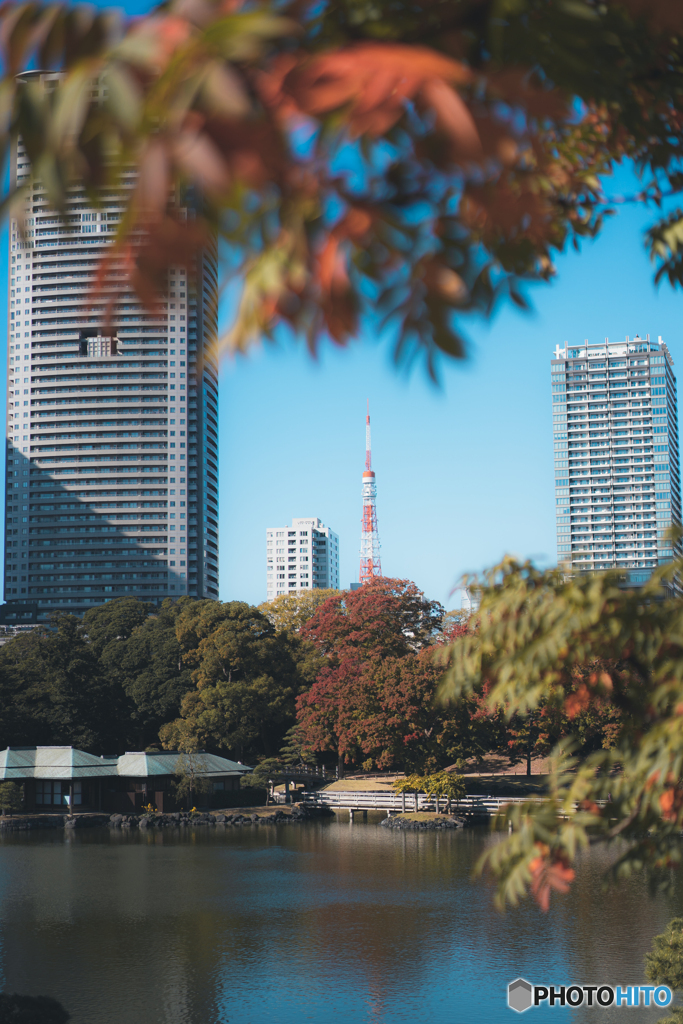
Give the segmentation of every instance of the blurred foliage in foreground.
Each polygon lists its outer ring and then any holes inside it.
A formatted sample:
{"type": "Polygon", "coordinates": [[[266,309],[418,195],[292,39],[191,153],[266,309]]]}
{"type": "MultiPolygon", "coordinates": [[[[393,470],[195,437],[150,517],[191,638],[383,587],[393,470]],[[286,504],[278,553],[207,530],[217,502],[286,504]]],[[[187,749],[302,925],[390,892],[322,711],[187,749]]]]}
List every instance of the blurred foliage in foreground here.
{"type": "Polygon", "coordinates": [[[458,324],[461,313],[489,314],[502,297],[524,306],[523,282],[552,278],[554,256],[568,245],[596,234],[613,205],[604,191],[604,178],[623,160],[632,160],[642,180],[634,199],[660,210],[647,238],[660,277],[682,282],[683,211],[660,205],[683,190],[681,127],[683,104],[683,12],[672,0],[514,0],[403,0],[242,3],[238,0],[175,0],[124,24],[119,15],[83,5],[12,3],[0,5],[0,152],[6,159],[11,143],[22,137],[33,173],[6,197],[21,225],[38,180],[55,211],[64,211],[70,188],[83,185],[95,203],[126,178],[131,197],[100,281],[115,289],[130,283],[150,306],[164,290],[168,265],[191,264],[193,254],[216,235],[227,242],[242,293],[229,341],[237,349],[285,324],[314,349],[326,335],[342,345],[356,334],[363,309],[391,327],[398,358],[424,353],[432,373],[437,351],[460,357],[465,348],[458,324]],[[63,73],[57,89],[44,89],[37,77],[16,75],[35,67],[63,73]]]}
{"type": "Polygon", "coordinates": [[[500,816],[499,824],[512,824],[510,837],[489,849],[481,865],[498,876],[498,901],[515,903],[530,889],[545,910],[553,890],[566,891],[573,878],[576,854],[593,843],[620,843],[612,870],[617,879],[643,869],[654,886],[670,885],[671,869],[680,865],[683,816],[683,601],[669,596],[662,583],[683,571],[682,562],[657,570],[650,581],[637,591],[620,589],[616,572],[566,578],[558,570],[540,572],[531,565],[505,560],[479,584],[481,603],[475,628],[462,635],[440,654],[448,668],[440,692],[442,699],[461,700],[484,687],[490,708],[504,708],[506,717],[560,714],[571,722],[592,709],[608,705],[616,711],[604,745],[578,760],[571,758],[581,739],[571,726],[552,751],[554,770],[547,799],[509,806],[500,816]]]}

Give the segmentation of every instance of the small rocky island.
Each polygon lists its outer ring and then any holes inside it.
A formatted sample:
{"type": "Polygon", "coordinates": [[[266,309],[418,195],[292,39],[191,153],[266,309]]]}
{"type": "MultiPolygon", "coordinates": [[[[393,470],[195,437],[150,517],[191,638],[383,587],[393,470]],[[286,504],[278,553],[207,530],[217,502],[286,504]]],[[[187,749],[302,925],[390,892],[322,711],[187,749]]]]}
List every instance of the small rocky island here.
{"type": "Polygon", "coordinates": [[[422,813],[417,813],[410,815],[400,815],[390,816],[382,820],[380,824],[384,827],[395,829],[412,830],[436,830],[461,829],[472,823],[469,817],[452,815],[444,816],[422,813]]]}

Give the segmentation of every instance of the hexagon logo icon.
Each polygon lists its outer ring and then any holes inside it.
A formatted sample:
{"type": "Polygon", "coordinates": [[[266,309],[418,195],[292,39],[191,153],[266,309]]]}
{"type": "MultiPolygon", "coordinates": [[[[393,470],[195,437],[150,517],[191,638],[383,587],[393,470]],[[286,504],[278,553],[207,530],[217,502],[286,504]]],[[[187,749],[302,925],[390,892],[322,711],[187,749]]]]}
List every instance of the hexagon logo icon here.
{"type": "Polygon", "coordinates": [[[521,1013],[528,1009],[532,1006],[532,984],[521,978],[519,978],[509,984],[508,989],[508,1006],[512,1009],[521,1013]]]}

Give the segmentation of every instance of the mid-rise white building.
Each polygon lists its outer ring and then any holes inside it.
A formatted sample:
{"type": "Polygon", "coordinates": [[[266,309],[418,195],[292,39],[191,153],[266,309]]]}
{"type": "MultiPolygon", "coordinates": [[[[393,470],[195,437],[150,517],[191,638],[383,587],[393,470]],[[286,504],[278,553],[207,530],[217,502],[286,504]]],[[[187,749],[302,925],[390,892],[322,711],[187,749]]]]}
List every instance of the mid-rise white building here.
{"type": "Polygon", "coordinates": [[[317,518],[294,518],[291,526],[267,528],[267,599],[271,600],[283,594],[311,588],[328,588],[339,589],[339,540],[337,535],[317,518]]]}

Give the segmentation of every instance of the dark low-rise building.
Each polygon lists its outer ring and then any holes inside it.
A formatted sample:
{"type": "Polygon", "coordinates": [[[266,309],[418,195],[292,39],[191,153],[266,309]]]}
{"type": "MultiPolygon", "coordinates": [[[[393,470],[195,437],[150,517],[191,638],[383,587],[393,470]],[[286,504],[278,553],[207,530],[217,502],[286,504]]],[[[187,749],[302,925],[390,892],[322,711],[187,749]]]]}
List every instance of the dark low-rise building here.
{"type": "Polygon", "coordinates": [[[200,752],[189,755],[174,751],[144,752],[128,752],[122,755],[98,756],[67,746],[9,747],[0,753],[0,781],[12,781],[23,785],[25,811],[32,812],[106,811],[110,812],[135,813],[150,805],[163,813],[180,808],[175,793],[179,778],[191,775],[203,782],[204,789],[195,802],[201,802],[208,780],[210,793],[239,790],[241,776],[250,771],[249,767],[219,756],[200,752]]]}
{"type": "MultiPolygon", "coordinates": [[[[193,774],[203,781],[209,783],[209,793],[239,790],[241,776],[250,771],[247,766],[216,755],[204,753],[185,754],[175,751],[127,752],[113,760],[117,767],[116,776],[108,777],[105,785],[106,793],[104,809],[124,813],[138,812],[150,804],[162,813],[180,808],[174,791],[181,776],[193,774]]],[[[201,803],[206,790],[194,799],[201,803]]]]}
{"type": "Polygon", "coordinates": [[[23,785],[25,811],[57,811],[68,812],[70,806],[74,811],[101,809],[105,790],[102,784],[104,779],[116,774],[116,762],[108,762],[99,757],[69,746],[23,746],[8,748],[0,753],[0,780],[17,782],[23,785]]]}

